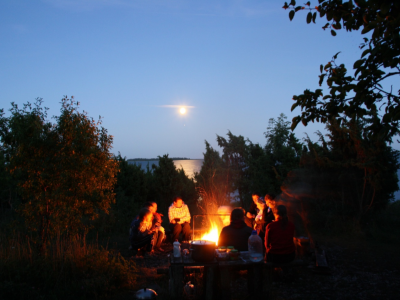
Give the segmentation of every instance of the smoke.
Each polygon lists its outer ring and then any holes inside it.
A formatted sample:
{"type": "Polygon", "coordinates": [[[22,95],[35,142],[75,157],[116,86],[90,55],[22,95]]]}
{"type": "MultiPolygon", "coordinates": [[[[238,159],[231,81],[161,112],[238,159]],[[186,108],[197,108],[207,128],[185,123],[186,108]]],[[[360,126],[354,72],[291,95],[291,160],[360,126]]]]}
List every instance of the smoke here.
{"type": "Polygon", "coordinates": [[[282,193],[276,197],[277,205],[286,205],[289,220],[293,222],[295,226],[295,235],[308,237],[311,239],[309,228],[309,220],[310,206],[315,198],[316,198],[317,192],[313,186],[309,182],[309,176],[306,175],[304,169],[298,169],[296,170],[290,171],[281,188],[282,193]]]}

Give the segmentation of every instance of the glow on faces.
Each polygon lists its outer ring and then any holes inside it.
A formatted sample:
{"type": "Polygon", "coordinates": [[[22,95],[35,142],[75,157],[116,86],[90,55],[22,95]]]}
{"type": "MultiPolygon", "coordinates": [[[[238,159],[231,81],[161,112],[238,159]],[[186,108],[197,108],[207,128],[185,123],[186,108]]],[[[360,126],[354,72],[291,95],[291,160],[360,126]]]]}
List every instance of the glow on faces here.
{"type": "Polygon", "coordinates": [[[178,208],[182,207],[182,203],[183,203],[182,199],[177,199],[175,203],[174,201],[174,205],[177,209],[178,208]]]}
{"type": "Polygon", "coordinates": [[[151,212],[147,214],[146,214],[143,221],[146,223],[150,223],[152,220],[152,213],[151,212]]]}
{"type": "Polygon", "coordinates": [[[276,206],[276,202],[274,200],[266,199],[266,205],[272,209],[273,208],[276,206]]]}

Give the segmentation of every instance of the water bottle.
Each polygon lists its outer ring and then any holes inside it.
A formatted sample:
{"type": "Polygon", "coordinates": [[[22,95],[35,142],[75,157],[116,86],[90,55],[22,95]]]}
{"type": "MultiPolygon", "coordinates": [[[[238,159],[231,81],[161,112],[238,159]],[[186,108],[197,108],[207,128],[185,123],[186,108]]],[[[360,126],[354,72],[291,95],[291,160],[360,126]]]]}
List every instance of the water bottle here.
{"type": "Polygon", "coordinates": [[[178,240],[174,240],[176,241],[173,244],[173,256],[177,258],[181,257],[181,253],[180,242],[179,244],[178,240]]]}
{"type": "Polygon", "coordinates": [[[260,262],[264,258],[262,241],[260,237],[258,235],[256,230],[253,230],[248,240],[248,247],[250,260],[253,262],[260,262]]]}

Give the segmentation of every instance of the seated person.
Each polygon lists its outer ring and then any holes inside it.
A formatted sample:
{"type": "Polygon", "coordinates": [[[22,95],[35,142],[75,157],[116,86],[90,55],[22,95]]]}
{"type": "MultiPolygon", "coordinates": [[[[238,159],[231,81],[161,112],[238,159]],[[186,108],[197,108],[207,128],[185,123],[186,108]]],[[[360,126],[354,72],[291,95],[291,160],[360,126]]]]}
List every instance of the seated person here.
{"type": "Polygon", "coordinates": [[[191,229],[189,223],[191,218],[190,213],[188,207],[179,196],[173,198],[173,202],[169,208],[168,213],[170,225],[169,225],[172,232],[172,242],[179,239],[179,235],[182,231],[182,241],[186,241],[190,240],[190,233],[191,229]]]}
{"type": "Polygon", "coordinates": [[[161,226],[162,222],[162,217],[163,215],[159,213],[157,213],[157,209],[158,207],[156,202],[152,201],[148,202],[150,205],[148,208],[152,214],[153,216],[152,222],[153,226],[153,228],[157,229],[158,233],[158,239],[160,240],[159,244],[160,244],[155,250],[162,252],[164,251],[161,247],[161,245],[162,242],[165,238],[165,231],[163,227],[161,226]]]}
{"type": "Polygon", "coordinates": [[[266,194],[264,198],[265,202],[268,209],[265,211],[264,212],[264,219],[266,224],[265,226],[275,220],[275,215],[274,217],[273,209],[275,209],[277,205],[276,200],[276,195],[271,193],[270,194],[266,194]]]}
{"type": "MultiPolygon", "coordinates": [[[[152,201],[148,201],[144,203],[143,208],[146,208],[151,211],[151,212],[153,216],[152,220],[153,224],[153,227],[157,228],[161,233],[159,233],[163,235],[161,237],[163,241],[165,238],[165,229],[161,226],[162,222],[162,217],[163,215],[159,213],[157,213],[157,209],[158,207],[156,202],[152,201]]],[[[164,250],[160,248],[158,250],[162,251],[164,250]]],[[[137,215],[135,219],[139,219],[137,215]]],[[[131,227],[132,227],[134,220],[131,225],[131,227]]]]}
{"type": "Polygon", "coordinates": [[[244,220],[248,227],[254,228],[255,221],[255,217],[256,217],[258,213],[257,204],[258,200],[260,197],[260,193],[256,192],[253,192],[252,195],[252,199],[253,201],[246,215],[244,220]]]}
{"type": "Polygon", "coordinates": [[[252,228],[248,227],[244,221],[244,210],[241,208],[236,208],[231,212],[230,221],[231,219],[230,225],[223,228],[220,234],[218,242],[218,246],[234,246],[236,250],[243,251],[248,251],[248,239],[252,232],[252,228]]]}
{"type": "Polygon", "coordinates": [[[159,213],[157,213],[157,210],[158,206],[156,202],[152,201],[148,203],[152,204],[151,205],[149,208],[153,215],[153,226],[157,227],[159,231],[161,231],[165,238],[165,230],[162,226],[161,227],[163,214],[159,213]]]}
{"type": "Polygon", "coordinates": [[[145,247],[145,251],[151,253],[155,250],[158,250],[160,247],[163,235],[153,226],[153,216],[150,210],[146,208],[142,208],[139,213],[138,218],[133,221],[132,226],[130,232],[130,241],[132,249],[136,251],[141,248],[145,247]]]}
{"type": "Polygon", "coordinates": [[[293,242],[294,233],[295,229],[294,224],[288,220],[287,215],[287,208],[283,205],[279,205],[273,209],[275,220],[267,225],[266,230],[265,237],[266,257],[266,261],[280,264],[284,263],[288,263],[294,260],[295,256],[295,246],[293,242]]]}

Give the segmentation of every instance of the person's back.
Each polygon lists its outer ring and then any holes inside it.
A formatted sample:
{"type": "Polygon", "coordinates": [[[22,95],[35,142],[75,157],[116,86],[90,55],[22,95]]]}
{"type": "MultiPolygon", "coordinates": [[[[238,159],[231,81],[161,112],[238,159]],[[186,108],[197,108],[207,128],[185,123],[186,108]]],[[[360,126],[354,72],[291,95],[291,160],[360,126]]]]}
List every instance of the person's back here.
{"type": "Polygon", "coordinates": [[[280,263],[287,263],[295,259],[295,247],[293,241],[294,234],[295,228],[293,223],[288,220],[286,206],[280,205],[272,209],[276,220],[268,224],[266,228],[265,239],[265,244],[267,256],[267,262],[280,263]]]}
{"type": "Polygon", "coordinates": [[[293,241],[294,232],[295,228],[293,223],[289,221],[287,222],[286,227],[282,228],[282,220],[278,220],[272,222],[268,224],[266,230],[266,234],[268,238],[268,245],[267,252],[275,254],[287,254],[291,253],[296,250],[293,241]]]}
{"type": "Polygon", "coordinates": [[[237,208],[232,211],[231,216],[231,224],[223,228],[219,237],[218,246],[234,246],[236,250],[243,251],[248,251],[248,239],[252,232],[252,229],[245,224],[244,219],[244,214],[243,209],[237,208]]]}

